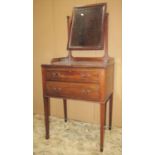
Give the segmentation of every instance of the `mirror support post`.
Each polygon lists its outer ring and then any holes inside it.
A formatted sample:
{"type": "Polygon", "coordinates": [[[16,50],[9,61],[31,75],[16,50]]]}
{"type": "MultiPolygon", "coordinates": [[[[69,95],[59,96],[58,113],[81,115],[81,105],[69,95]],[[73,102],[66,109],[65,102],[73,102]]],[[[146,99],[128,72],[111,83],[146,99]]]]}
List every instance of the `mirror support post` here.
{"type": "Polygon", "coordinates": [[[104,27],[104,37],[103,35],[104,41],[104,49],[105,53],[103,57],[103,61],[108,61],[109,60],[108,49],[108,13],[106,13],[104,21],[105,20],[104,24],[105,22],[104,27]]]}
{"type": "MultiPolygon", "coordinates": [[[[69,39],[70,31],[71,21],[71,17],[69,16],[67,16],[67,22],[68,36],[68,41],[69,39]]],[[[72,51],[70,50],[68,50],[68,54],[67,59],[68,57],[69,62],[71,62],[73,57],[72,56],[72,51]]]]}

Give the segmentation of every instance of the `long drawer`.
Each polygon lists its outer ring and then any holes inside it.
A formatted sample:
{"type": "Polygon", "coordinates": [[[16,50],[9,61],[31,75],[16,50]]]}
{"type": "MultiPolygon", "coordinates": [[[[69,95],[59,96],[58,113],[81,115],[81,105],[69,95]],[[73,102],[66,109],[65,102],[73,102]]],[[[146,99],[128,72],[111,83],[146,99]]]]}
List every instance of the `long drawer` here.
{"type": "Polygon", "coordinates": [[[60,82],[50,81],[46,81],[46,85],[45,90],[47,96],[56,97],[61,97],[73,99],[81,99],[90,101],[90,100],[94,101],[98,101],[99,99],[99,85],[97,84],[89,83],[74,83],[60,82]]]}
{"type": "Polygon", "coordinates": [[[71,69],[67,70],[59,70],[54,69],[50,70],[46,70],[46,81],[60,81],[69,82],[67,81],[72,82],[92,82],[97,83],[99,80],[99,71],[97,70],[74,70],[76,69],[72,70],[71,69]]]}

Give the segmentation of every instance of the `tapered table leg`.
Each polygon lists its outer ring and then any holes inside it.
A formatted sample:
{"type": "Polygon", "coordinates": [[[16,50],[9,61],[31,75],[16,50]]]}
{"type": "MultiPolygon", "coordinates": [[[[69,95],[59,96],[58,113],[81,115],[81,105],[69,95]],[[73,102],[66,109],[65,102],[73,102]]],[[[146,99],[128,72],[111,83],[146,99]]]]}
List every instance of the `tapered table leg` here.
{"type": "Polygon", "coordinates": [[[113,102],[113,92],[110,97],[109,108],[109,130],[111,130],[112,124],[112,116],[113,102]]]}
{"type": "Polygon", "coordinates": [[[65,99],[63,99],[64,109],[64,121],[67,122],[67,100],[65,99]]]}
{"type": "Polygon", "coordinates": [[[50,102],[48,97],[44,97],[44,109],[45,123],[45,138],[48,139],[49,139],[49,122],[50,108],[50,102]]]}
{"type": "Polygon", "coordinates": [[[104,120],[105,114],[105,103],[100,103],[100,151],[103,152],[104,138],[104,122],[105,118],[104,120]]]}
{"type": "Polygon", "coordinates": [[[106,113],[107,105],[108,99],[105,103],[105,111],[104,122],[104,126],[106,126],[106,113]]]}

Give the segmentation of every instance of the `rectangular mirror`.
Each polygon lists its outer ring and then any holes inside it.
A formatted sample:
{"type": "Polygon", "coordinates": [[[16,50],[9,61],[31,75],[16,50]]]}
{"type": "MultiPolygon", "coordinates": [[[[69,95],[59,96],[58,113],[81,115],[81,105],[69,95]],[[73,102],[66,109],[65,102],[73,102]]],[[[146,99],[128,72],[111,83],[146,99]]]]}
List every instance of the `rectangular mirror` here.
{"type": "Polygon", "coordinates": [[[69,33],[68,48],[70,50],[98,50],[103,49],[103,42],[104,30],[103,32],[104,24],[104,19],[106,12],[106,4],[104,3],[100,4],[86,6],[76,7],[73,10],[72,20],[69,33]]]}

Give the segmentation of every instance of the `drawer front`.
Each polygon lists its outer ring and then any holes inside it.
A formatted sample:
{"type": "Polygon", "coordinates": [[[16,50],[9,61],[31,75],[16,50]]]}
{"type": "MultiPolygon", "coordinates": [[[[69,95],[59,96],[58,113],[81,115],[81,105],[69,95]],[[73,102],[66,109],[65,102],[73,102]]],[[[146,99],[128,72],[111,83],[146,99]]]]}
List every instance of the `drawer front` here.
{"type": "Polygon", "coordinates": [[[75,83],[71,83],[59,82],[47,81],[46,84],[46,94],[47,96],[56,97],[61,97],[73,99],[81,99],[90,101],[90,100],[94,101],[98,101],[99,99],[99,85],[95,84],[87,84],[75,83]]]}
{"type": "Polygon", "coordinates": [[[87,70],[77,70],[73,69],[75,70],[46,70],[46,80],[49,81],[61,81],[68,82],[66,81],[73,82],[98,82],[99,80],[99,71],[93,70],[95,71],[91,70],[93,71],[87,70]]]}

